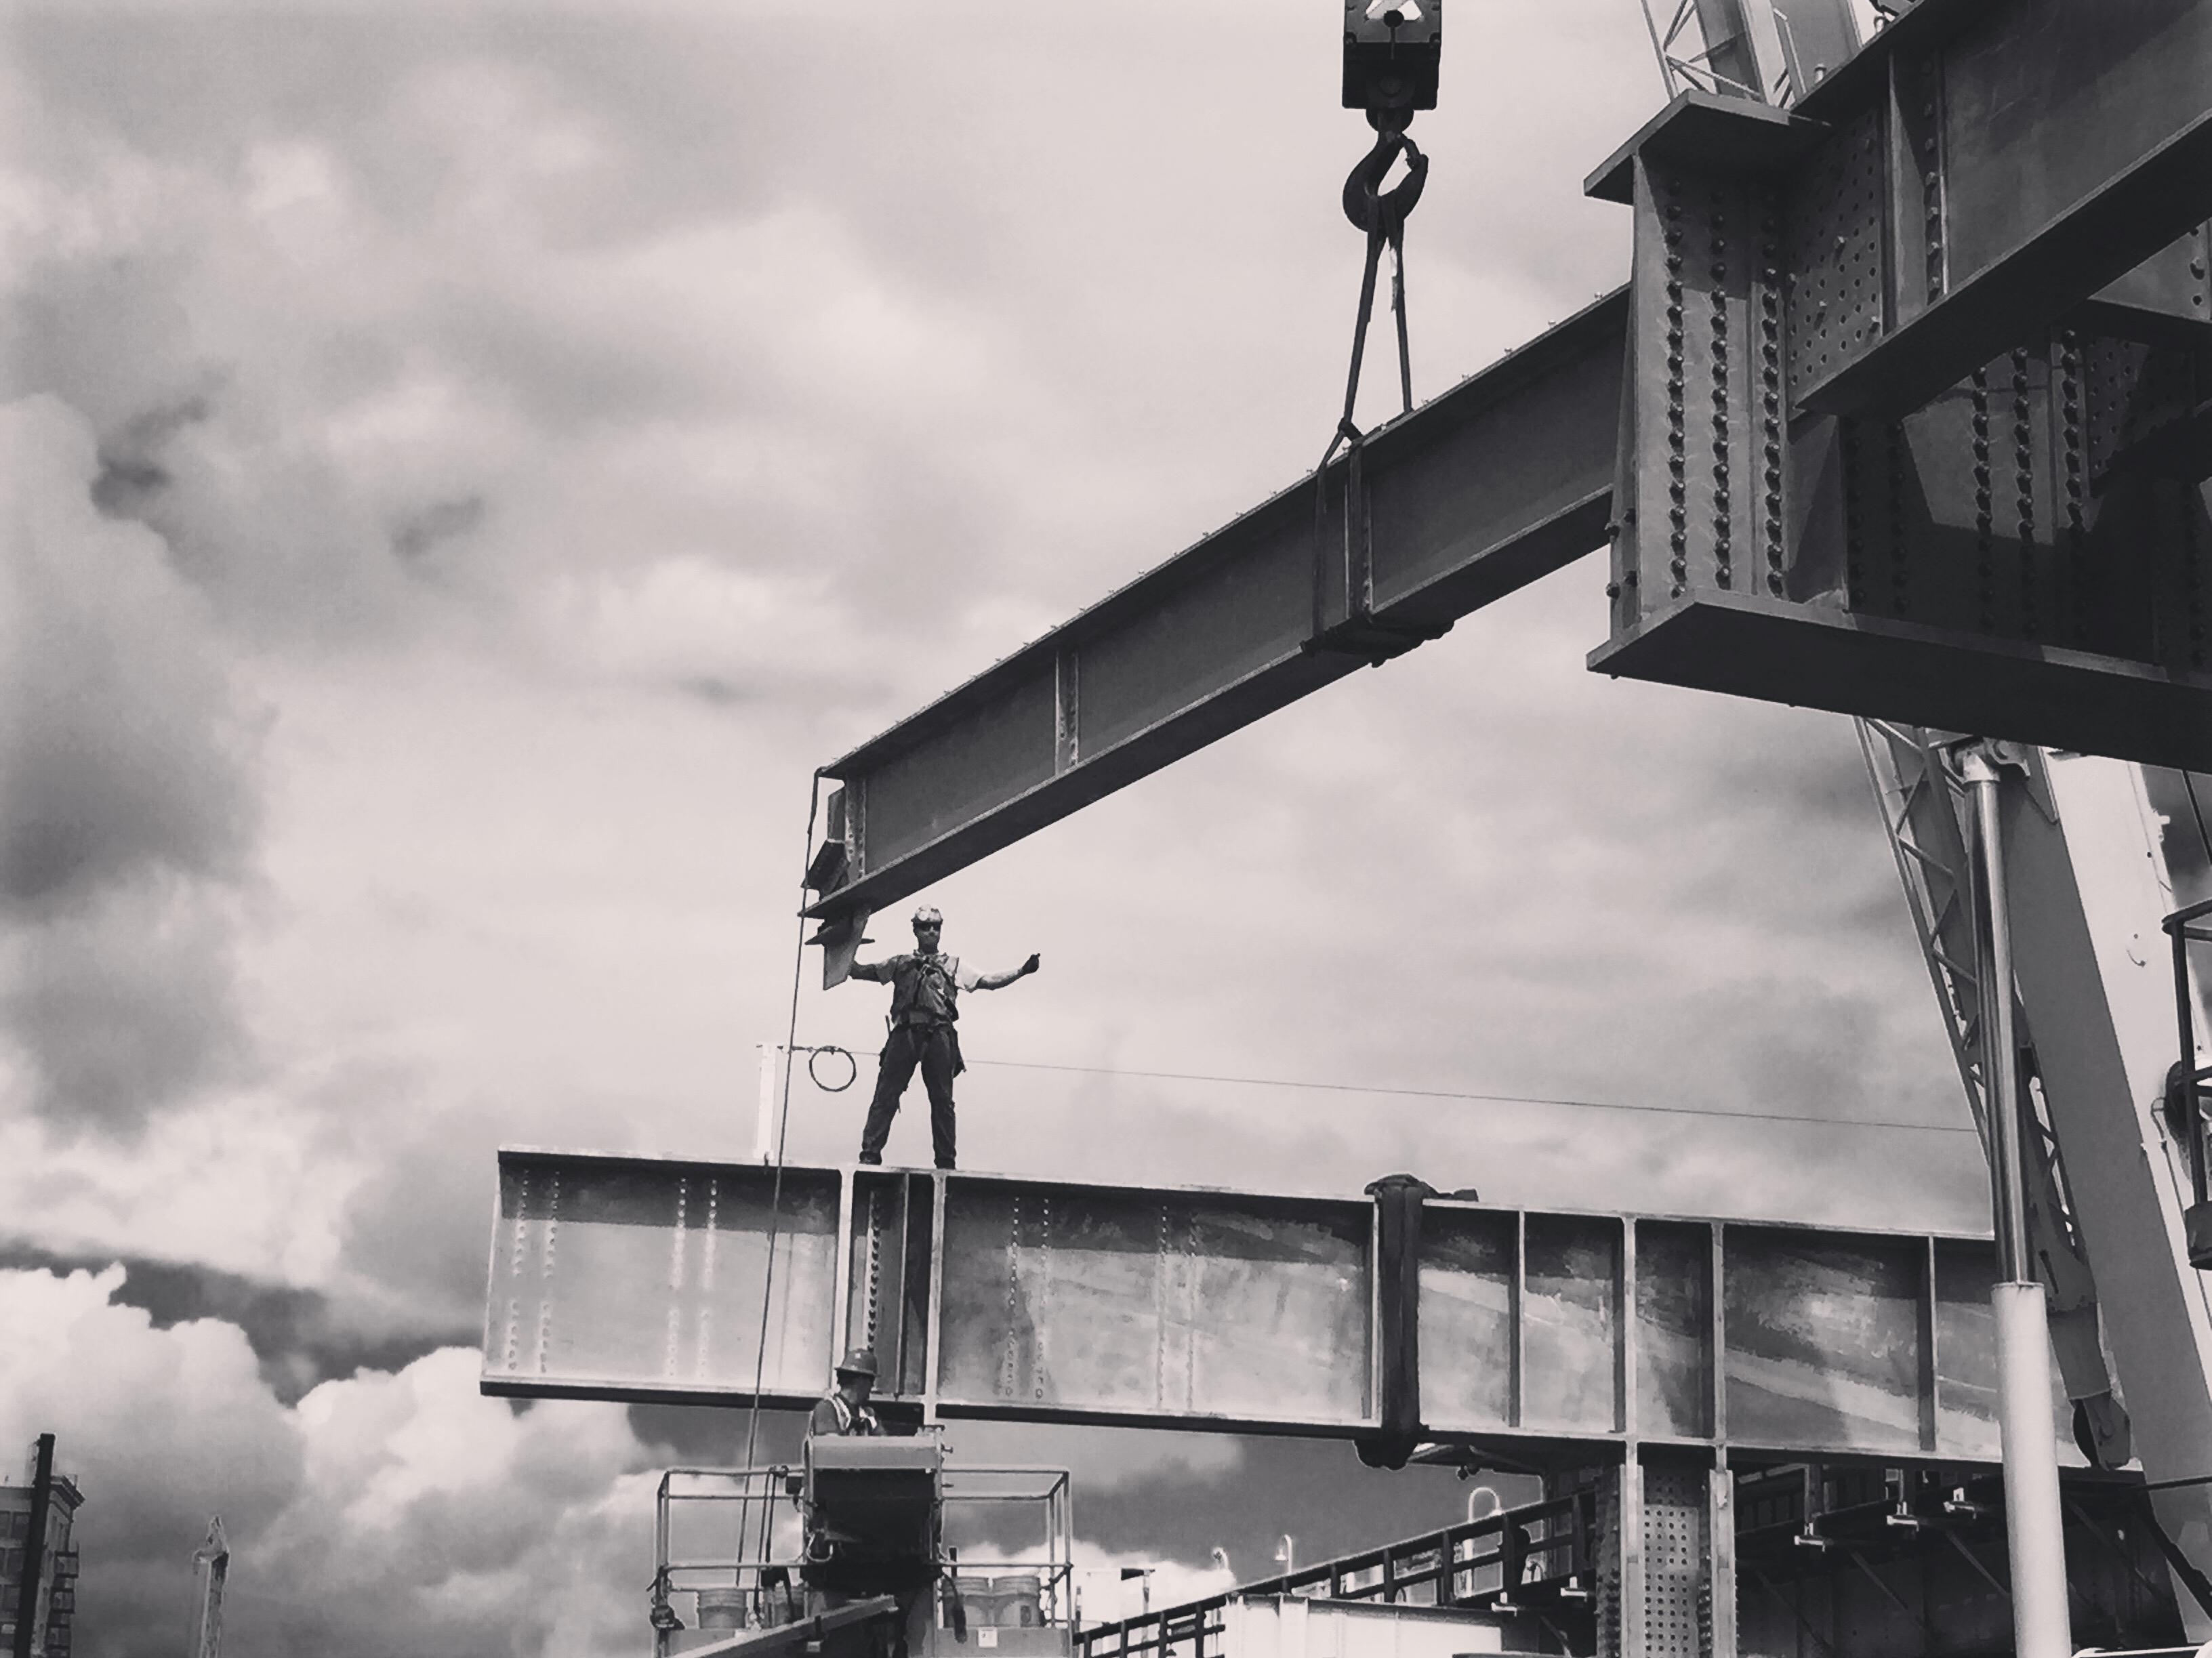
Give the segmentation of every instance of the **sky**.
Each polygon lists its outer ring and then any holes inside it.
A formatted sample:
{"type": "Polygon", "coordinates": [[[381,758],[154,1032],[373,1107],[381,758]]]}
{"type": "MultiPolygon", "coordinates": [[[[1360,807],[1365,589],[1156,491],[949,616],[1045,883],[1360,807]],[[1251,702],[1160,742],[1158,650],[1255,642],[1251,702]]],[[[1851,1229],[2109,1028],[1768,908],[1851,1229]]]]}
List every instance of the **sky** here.
{"type": "MultiPolygon", "coordinates": [[[[273,6],[89,3],[0,18],[0,1448],[52,1430],[85,1493],[80,1652],[134,1658],[182,1639],[191,1552],[219,1511],[235,1549],[227,1652],[600,1654],[641,1649],[656,1471],[736,1454],[732,1419],[711,1412],[481,1400],[475,1383],[489,1199],[500,1144],[743,1157],[753,1142],[758,1050],[787,1029],[811,771],[1308,471],[1334,426],[1363,250],[1335,203],[1365,129],[1339,105],[1330,7],[635,4],[273,6]]],[[[1382,670],[1350,678],[933,889],[951,948],[988,971],[1041,952],[1043,972],[967,1010],[963,1163],[1045,1175],[1346,1193],[1398,1169],[1500,1202],[1974,1230],[1984,1224],[1980,1159],[1847,721],[1590,676],[1605,575],[1587,559],[1382,670]]],[[[1623,279],[1628,225],[1579,180],[1662,101],[1634,0],[1455,11],[1438,110],[1415,126],[1434,167],[1407,240],[1416,395],[1432,396],[1623,279]]],[[[1443,1524],[1467,1498],[1449,1475],[1361,1471],[1346,1447],[1152,1433],[963,1427],[964,1451],[1073,1466],[1085,1563],[1158,1563],[1179,1588],[1257,1574],[1281,1531],[1307,1559],[1443,1524]]],[[[812,959],[798,966],[800,1041],[874,1048],[883,992],[821,989],[812,959]]],[[[796,1088],[788,1155],[848,1157],[866,1102],[796,1088]]],[[[890,1154],[925,1160],[919,1091],[890,1154]]]]}

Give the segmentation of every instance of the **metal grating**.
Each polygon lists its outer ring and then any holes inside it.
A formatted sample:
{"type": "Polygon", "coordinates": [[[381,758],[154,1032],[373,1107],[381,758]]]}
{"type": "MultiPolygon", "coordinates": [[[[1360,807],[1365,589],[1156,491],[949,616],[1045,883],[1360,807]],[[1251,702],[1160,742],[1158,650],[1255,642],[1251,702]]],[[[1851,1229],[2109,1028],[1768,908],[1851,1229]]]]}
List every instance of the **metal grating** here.
{"type": "Polygon", "coordinates": [[[1599,1485],[1599,1500],[1595,1616],[1598,1658],[1626,1658],[1623,1649],[1622,1564],[1623,1545],[1621,1489],[1626,1475],[1623,1469],[1607,1469],[1599,1485]]]}

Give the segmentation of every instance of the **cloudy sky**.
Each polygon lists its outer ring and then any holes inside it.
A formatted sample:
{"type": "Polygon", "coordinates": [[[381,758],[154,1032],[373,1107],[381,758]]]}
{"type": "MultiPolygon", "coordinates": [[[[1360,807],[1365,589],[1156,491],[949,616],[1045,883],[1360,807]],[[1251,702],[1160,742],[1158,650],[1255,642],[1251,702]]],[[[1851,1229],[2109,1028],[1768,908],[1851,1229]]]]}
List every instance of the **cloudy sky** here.
{"type": "MultiPolygon", "coordinates": [[[[1362,249],[1334,203],[1365,129],[1337,105],[1331,5],[665,4],[11,7],[0,25],[0,1448],[51,1428],[87,1493],[80,1649],[102,1658],[174,1649],[191,1550],[217,1509],[236,1545],[230,1651],[620,1653],[641,1646],[654,1469],[732,1454],[731,1423],[701,1412],[482,1401],[474,1354],[494,1148],[502,1142],[742,1156],[752,1139],[757,1046],[783,1033],[810,772],[1310,467],[1334,422],[1362,249]]],[[[984,1169],[1345,1192],[1398,1168],[1504,1201],[1959,1227],[1981,1224],[1980,1163],[1846,722],[1593,677],[1604,574],[1589,560],[1382,671],[1361,674],[942,885],[949,945],[987,969],[1042,950],[1045,973],[969,1010],[963,1157],[984,1169]],[[1811,1125],[1389,1093],[1393,1089],[1815,1117],[1811,1125]]],[[[1621,280],[1627,225],[1578,179],[1661,100],[1635,0],[1553,0],[1455,13],[1428,191],[1407,236],[1417,392],[1429,396],[1621,280]]],[[[1281,1529],[1304,1557],[1440,1523],[1464,1498],[1449,1479],[1358,1473],[1341,1447],[973,1429],[969,1451],[1074,1463],[1086,1560],[1164,1560],[1195,1582],[1217,1544],[1254,1570],[1281,1529]]],[[[810,962],[801,1039],[872,1048],[881,991],[818,992],[810,962]]],[[[799,1088],[791,1155],[848,1156],[865,1099],[799,1088]]],[[[908,1112],[891,1156],[926,1162],[926,1110],[908,1112]]]]}

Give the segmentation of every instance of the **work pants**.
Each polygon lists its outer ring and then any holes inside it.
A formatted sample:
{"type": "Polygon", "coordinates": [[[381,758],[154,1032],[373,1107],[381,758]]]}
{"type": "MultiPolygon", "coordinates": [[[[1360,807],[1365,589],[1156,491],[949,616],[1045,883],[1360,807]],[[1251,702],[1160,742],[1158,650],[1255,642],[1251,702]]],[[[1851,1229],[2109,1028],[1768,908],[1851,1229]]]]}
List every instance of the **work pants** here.
{"type": "Polygon", "coordinates": [[[930,1102],[934,1161],[937,1168],[948,1169],[955,1167],[956,1138],[952,1083],[959,1065],[957,1037],[950,1024],[910,1024],[897,1028],[889,1035],[881,1052],[877,1084],[862,1136],[860,1153],[864,1158],[879,1158],[903,1095],[918,1065],[930,1102]]]}

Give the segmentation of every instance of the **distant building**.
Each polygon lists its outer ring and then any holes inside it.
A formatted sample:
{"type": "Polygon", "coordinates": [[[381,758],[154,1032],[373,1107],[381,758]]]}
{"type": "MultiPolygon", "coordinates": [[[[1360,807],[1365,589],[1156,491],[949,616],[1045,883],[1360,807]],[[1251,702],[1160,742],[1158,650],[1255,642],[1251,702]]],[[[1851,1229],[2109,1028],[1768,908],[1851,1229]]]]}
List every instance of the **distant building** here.
{"type": "MultiPolygon", "coordinates": [[[[46,1547],[33,1619],[33,1651],[45,1658],[70,1658],[78,1558],[70,1539],[74,1516],[84,1497],[71,1479],[58,1473],[52,1478],[46,1530],[46,1547]]],[[[21,1484],[0,1483],[0,1655],[12,1653],[17,1623],[22,1614],[20,1601],[33,1498],[32,1475],[27,1471],[21,1484]]]]}

